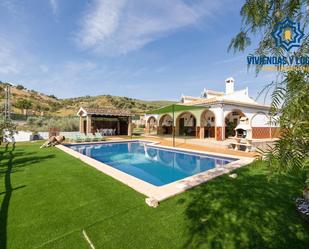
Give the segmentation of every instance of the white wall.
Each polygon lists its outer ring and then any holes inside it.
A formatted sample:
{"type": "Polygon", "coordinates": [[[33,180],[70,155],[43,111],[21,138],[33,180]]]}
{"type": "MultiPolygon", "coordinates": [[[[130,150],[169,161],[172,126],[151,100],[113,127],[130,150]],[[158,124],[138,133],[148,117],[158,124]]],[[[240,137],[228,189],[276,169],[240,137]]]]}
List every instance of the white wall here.
{"type": "Polygon", "coordinates": [[[30,141],[30,140],[32,133],[33,132],[22,131],[20,131],[16,134],[14,134],[13,139],[9,138],[5,139],[9,142],[13,142],[13,141],[17,142],[30,141]]]}
{"type": "Polygon", "coordinates": [[[211,107],[210,109],[215,115],[215,123],[217,127],[222,127],[223,123],[222,120],[224,120],[223,114],[224,116],[224,114],[221,107],[219,106],[215,107],[211,107]]]}
{"type": "MultiPolygon", "coordinates": [[[[32,132],[28,131],[18,131],[18,133],[16,134],[14,134],[14,138],[13,140],[16,142],[20,142],[31,141],[32,136],[32,132]]],[[[60,135],[67,137],[73,136],[79,134],[79,132],[60,132],[60,135]]],[[[39,137],[44,140],[48,139],[49,135],[49,132],[38,132],[39,137]]],[[[12,142],[12,140],[13,139],[8,139],[9,142],[12,142]]]]}

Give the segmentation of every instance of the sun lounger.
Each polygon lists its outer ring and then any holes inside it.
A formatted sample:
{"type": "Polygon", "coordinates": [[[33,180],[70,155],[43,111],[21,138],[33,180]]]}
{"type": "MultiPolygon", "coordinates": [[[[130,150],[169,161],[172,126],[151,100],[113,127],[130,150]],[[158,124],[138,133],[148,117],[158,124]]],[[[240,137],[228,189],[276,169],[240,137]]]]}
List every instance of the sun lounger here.
{"type": "Polygon", "coordinates": [[[95,137],[97,137],[98,141],[102,141],[106,140],[104,136],[103,136],[99,133],[95,133],[95,137]]]}
{"type": "Polygon", "coordinates": [[[91,137],[88,136],[90,135],[82,135],[82,139],[83,138],[85,142],[91,142],[91,137]]]}
{"type": "Polygon", "coordinates": [[[93,134],[89,134],[88,137],[90,138],[92,142],[96,142],[99,141],[98,137],[94,136],[93,134]]]}
{"type": "Polygon", "coordinates": [[[79,143],[81,142],[84,142],[84,140],[81,135],[77,135],[71,139],[73,140],[71,141],[79,143]]]}

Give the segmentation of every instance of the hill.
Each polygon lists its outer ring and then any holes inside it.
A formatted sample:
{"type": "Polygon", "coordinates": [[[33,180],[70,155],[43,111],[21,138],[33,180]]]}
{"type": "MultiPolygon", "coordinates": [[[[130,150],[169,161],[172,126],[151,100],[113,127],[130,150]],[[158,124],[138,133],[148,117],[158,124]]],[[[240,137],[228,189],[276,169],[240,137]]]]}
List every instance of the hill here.
{"type": "MultiPolygon", "coordinates": [[[[104,95],[94,96],[86,96],[73,98],[61,99],[53,95],[48,95],[32,90],[27,89],[21,85],[11,85],[11,94],[12,112],[16,114],[24,114],[27,110],[27,114],[41,116],[39,115],[48,116],[75,116],[75,115],[80,106],[94,108],[107,107],[115,109],[129,109],[132,113],[141,114],[149,110],[150,110],[174,103],[171,101],[147,101],[121,96],[104,95]]],[[[4,88],[6,83],[0,82],[0,90],[1,106],[3,106],[4,98],[4,88]]]]}

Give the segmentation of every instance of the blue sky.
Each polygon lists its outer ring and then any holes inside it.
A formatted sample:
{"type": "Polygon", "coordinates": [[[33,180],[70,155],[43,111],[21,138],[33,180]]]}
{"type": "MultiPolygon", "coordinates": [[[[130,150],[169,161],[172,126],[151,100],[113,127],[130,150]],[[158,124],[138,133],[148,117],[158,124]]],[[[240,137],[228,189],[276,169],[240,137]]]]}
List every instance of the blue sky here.
{"type": "Polygon", "coordinates": [[[211,1],[207,0],[56,0],[0,0],[0,80],[24,85],[28,88],[55,95],[62,98],[89,95],[109,94],[151,100],[179,100],[181,94],[198,96],[203,88],[224,91],[224,79],[230,76],[235,78],[236,90],[248,86],[250,95],[254,98],[267,82],[274,80],[274,73],[263,72],[256,78],[254,70],[248,72],[246,57],[254,48],[250,48],[244,53],[228,53],[227,48],[231,39],[239,30],[241,23],[239,12],[243,2],[232,0],[211,1]]]}

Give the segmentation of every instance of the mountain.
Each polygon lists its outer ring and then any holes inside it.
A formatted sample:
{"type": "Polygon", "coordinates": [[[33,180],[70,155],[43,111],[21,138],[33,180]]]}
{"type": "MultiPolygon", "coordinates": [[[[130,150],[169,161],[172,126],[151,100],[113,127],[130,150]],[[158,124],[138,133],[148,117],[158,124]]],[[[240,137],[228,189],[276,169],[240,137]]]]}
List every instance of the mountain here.
{"type": "MultiPolygon", "coordinates": [[[[94,96],[86,96],[73,98],[61,99],[53,95],[48,95],[32,90],[27,89],[21,85],[11,85],[11,94],[12,112],[18,114],[25,113],[26,108],[28,114],[49,116],[75,116],[80,106],[94,108],[107,107],[117,109],[129,109],[132,113],[141,114],[147,111],[171,104],[176,102],[168,101],[148,101],[142,100],[119,96],[104,95],[94,96]]],[[[0,90],[1,106],[3,106],[5,94],[4,88],[6,83],[0,82],[0,90]]]]}

